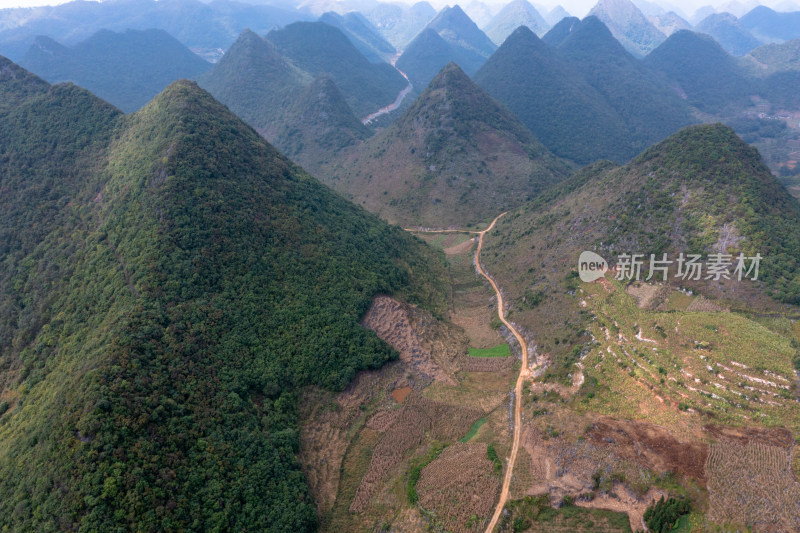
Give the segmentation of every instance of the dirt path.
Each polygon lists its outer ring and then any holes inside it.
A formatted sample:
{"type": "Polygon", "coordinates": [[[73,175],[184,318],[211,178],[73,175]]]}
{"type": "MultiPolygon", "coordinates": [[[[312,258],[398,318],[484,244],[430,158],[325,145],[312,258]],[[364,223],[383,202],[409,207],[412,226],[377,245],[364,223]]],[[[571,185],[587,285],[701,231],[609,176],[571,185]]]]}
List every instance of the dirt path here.
{"type": "Polygon", "coordinates": [[[486,533],[492,533],[497,525],[503,509],[508,499],[511,480],[521,441],[521,430],[522,392],[524,380],[529,376],[528,361],[528,351],[527,344],[522,336],[511,323],[506,320],[503,297],[496,283],[483,268],[480,261],[484,235],[491,230],[499,219],[507,213],[502,213],[496,217],[484,231],[470,231],[454,229],[450,230],[416,230],[428,233],[460,232],[475,233],[478,237],[478,244],[475,255],[475,264],[478,271],[491,285],[496,293],[498,316],[501,321],[515,337],[520,345],[522,362],[519,375],[517,379],[515,388],[514,427],[513,442],[507,465],[499,499],[496,505],[494,513],[486,529],[486,533]]]}

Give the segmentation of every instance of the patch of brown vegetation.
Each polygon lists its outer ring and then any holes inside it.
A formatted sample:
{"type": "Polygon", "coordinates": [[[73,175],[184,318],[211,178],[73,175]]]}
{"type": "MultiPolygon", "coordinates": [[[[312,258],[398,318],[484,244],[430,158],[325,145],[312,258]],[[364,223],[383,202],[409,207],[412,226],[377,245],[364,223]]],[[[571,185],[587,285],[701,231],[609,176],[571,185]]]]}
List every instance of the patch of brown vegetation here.
{"type": "Polygon", "coordinates": [[[670,290],[668,286],[660,285],[656,285],[640,282],[635,282],[626,288],[627,293],[634,297],[639,308],[644,309],[655,309],[662,304],[669,294],[670,290]]]}
{"type": "Polygon", "coordinates": [[[781,532],[786,531],[800,531],[800,486],[795,479],[791,467],[791,454],[786,448],[753,441],[743,444],[738,440],[722,440],[712,445],[706,466],[708,474],[709,504],[709,517],[715,521],[728,524],[743,524],[757,531],[781,532]]]}
{"type": "Polygon", "coordinates": [[[366,427],[375,431],[384,432],[396,422],[402,411],[399,409],[386,409],[378,411],[367,420],[366,427]]]}
{"type": "Polygon", "coordinates": [[[369,466],[361,481],[350,506],[350,512],[363,512],[369,504],[373,495],[392,469],[399,464],[406,453],[422,444],[426,434],[437,440],[456,440],[468,431],[474,421],[484,414],[479,410],[445,404],[416,396],[411,396],[400,409],[393,423],[386,428],[383,435],[373,450],[369,466]]]}
{"type": "Polygon", "coordinates": [[[392,398],[398,403],[402,404],[411,392],[411,388],[407,386],[394,389],[391,393],[392,398]]]}
{"type": "Polygon", "coordinates": [[[698,296],[690,303],[686,310],[690,312],[727,312],[727,309],[708,299],[702,296],[698,296]]]}
{"type": "Polygon", "coordinates": [[[593,424],[586,433],[587,440],[599,447],[612,447],[620,457],[639,463],[643,467],[659,472],[672,472],[695,479],[703,485],[706,481],[704,465],[708,454],[708,446],[702,443],[680,441],[671,435],[665,428],[644,422],[619,420],[603,417],[593,424]]]}
{"type": "Polygon", "coordinates": [[[458,531],[462,532],[482,530],[483,519],[490,515],[500,488],[500,480],[493,472],[493,465],[487,455],[487,445],[483,443],[456,443],[444,449],[440,456],[422,470],[417,486],[420,505],[425,509],[432,512],[438,525],[449,531],[458,531]],[[473,515],[479,519],[472,519],[473,515]]]}
{"type": "Polygon", "coordinates": [[[716,425],[704,425],[705,431],[715,438],[722,440],[732,441],[742,445],[745,445],[751,442],[764,444],[784,448],[788,450],[793,444],[792,433],[789,429],[776,427],[770,428],[742,427],[732,427],[716,425]]]}
{"type": "Polygon", "coordinates": [[[439,322],[427,312],[399,302],[389,296],[377,296],[362,321],[364,326],[374,331],[383,340],[389,344],[399,352],[401,361],[425,382],[438,381],[455,385],[454,375],[457,370],[456,360],[461,351],[466,351],[466,337],[453,326],[439,322]]]}

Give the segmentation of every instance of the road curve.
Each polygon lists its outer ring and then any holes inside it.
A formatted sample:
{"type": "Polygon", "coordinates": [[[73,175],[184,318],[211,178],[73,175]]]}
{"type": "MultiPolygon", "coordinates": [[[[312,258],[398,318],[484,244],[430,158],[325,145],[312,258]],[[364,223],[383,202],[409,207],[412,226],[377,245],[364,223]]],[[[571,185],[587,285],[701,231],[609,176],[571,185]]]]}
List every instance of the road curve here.
{"type": "Polygon", "coordinates": [[[498,286],[482,267],[480,260],[480,254],[482,250],[484,235],[492,229],[500,218],[507,213],[500,213],[487,228],[481,231],[473,231],[453,229],[447,230],[408,230],[426,233],[441,233],[450,232],[475,233],[478,237],[478,244],[475,254],[475,264],[478,271],[491,285],[496,293],[498,316],[501,321],[517,340],[520,346],[522,362],[515,387],[514,424],[514,430],[512,448],[508,459],[500,496],[493,515],[486,529],[486,533],[492,533],[497,525],[505,505],[508,499],[511,480],[521,440],[522,392],[524,380],[529,375],[528,362],[528,349],[527,344],[522,336],[511,323],[505,319],[505,308],[503,298],[498,286]]]}

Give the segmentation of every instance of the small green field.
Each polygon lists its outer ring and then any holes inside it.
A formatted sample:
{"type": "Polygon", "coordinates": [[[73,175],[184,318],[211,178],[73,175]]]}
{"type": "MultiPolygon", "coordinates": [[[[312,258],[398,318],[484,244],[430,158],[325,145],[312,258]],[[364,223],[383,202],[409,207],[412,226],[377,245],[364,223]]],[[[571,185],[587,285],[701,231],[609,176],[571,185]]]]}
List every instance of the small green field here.
{"type": "Polygon", "coordinates": [[[472,439],[477,433],[481,426],[486,422],[486,418],[480,418],[474,423],[466,435],[460,439],[460,442],[465,443],[472,439]]]}
{"type": "Polygon", "coordinates": [[[507,357],[511,355],[510,347],[506,343],[498,345],[492,348],[484,349],[470,348],[468,351],[469,356],[476,357],[507,357]]]}
{"type": "Polygon", "coordinates": [[[550,506],[548,495],[534,497],[528,496],[522,499],[509,502],[506,507],[512,512],[506,520],[506,530],[517,532],[528,532],[567,533],[587,532],[598,533],[631,533],[628,517],[625,513],[578,507],[570,503],[564,505],[560,508],[555,508],[550,506]]]}

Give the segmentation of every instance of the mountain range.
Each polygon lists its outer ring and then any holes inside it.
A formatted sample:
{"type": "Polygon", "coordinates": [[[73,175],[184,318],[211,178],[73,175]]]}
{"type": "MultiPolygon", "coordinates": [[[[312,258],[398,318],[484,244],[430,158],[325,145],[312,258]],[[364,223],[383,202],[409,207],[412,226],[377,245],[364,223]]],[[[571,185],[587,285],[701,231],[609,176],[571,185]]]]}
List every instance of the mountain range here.
{"type": "Polygon", "coordinates": [[[196,0],[127,0],[123,2],[96,2],[74,1],[59,5],[30,8],[0,9],[0,53],[14,60],[20,60],[33,43],[36,36],[44,35],[69,47],[89,38],[100,30],[123,32],[129,29],[141,30],[156,29],[164,30],[188,47],[212,59],[218,58],[221,51],[228,48],[243,29],[249,28],[258,33],[264,33],[276,26],[282,26],[298,20],[308,20],[310,16],[301,12],[265,5],[253,5],[223,0],[207,3],[196,0]]]}
{"type": "Polygon", "coordinates": [[[421,226],[474,224],[491,216],[504,206],[514,206],[533,198],[537,193],[562,180],[570,173],[570,167],[555,157],[506,109],[486,94],[456,65],[452,63],[443,68],[415,102],[388,127],[350,152],[345,153],[317,175],[357,203],[397,224],[421,226]]]}
{"type": "Polygon", "coordinates": [[[739,23],[738,19],[729,13],[719,13],[710,15],[698,23],[695,27],[695,31],[711,35],[726,51],[735,56],[742,56],[746,54],[763,43],[751,35],[749,31],[739,23]]]}
{"type": "Polygon", "coordinates": [[[423,90],[440,70],[450,62],[454,62],[469,75],[473,75],[494,51],[497,47],[477,26],[458,5],[443,8],[408,45],[396,62],[396,66],[407,75],[417,91],[423,90]]]}
{"type": "Polygon", "coordinates": [[[566,18],[541,40],[526,28],[518,28],[475,76],[475,81],[491,95],[510,108],[540,141],[557,155],[582,164],[605,158],[624,162],[650,144],[664,138],[692,120],[689,110],[670,89],[667,80],[648,72],[614,40],[606,27],[596,17],[588,17],[579,23],[566,18]],[[556,48],[546,42],[560,42],[556,48]]]}
{"type": "Polygon", "coordinates": [[[337,85],[351,112],[363,117],[391,103],[408,83],[394,68],[385,62],[371,63],[354,46],[339,29],[321,22],[299,22],[271,32],[264,38],[246,30],[216,65],[208,72],[198,78],[198,83],[269,139],[274,139],[277,131],[291,117],[297,101],[315,78],[324,75],[337,85]]]}
{"type": "Polygon", "coordinates": [[[87,89],[126,112],[136,111],[173,81],[183,78],[195,78],[210,69],[212,65],[199,57],[163,30],[129,30],[119,34],[104,29],[88,39],[68,48],[47,37],[39,36],[19,64],[52,83],[70,81],[87,89]]]}

